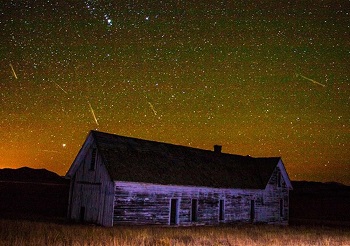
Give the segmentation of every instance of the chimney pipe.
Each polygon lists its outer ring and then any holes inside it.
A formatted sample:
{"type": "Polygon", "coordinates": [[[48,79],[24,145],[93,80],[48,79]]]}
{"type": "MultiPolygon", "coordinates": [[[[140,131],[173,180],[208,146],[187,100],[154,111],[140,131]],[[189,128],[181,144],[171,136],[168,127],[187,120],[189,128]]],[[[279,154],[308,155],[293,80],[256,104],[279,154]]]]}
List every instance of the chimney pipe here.
{"type": "Polygon", "coordinates": [[[220,145],[214,145],[214,152],[217,153],[221,153],[222,149],[222,146],[220,145]]]}

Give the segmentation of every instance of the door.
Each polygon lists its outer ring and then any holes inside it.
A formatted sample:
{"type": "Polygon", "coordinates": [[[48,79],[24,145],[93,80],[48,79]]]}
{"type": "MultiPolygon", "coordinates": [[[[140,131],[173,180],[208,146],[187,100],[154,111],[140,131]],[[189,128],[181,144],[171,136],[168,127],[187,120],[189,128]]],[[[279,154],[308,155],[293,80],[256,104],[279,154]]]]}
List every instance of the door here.
{"type": "Polygon", "coordinates": [[[250,218],[251,222],[254,222],[255,218],[255,201],[253,200],[251,200],[251,204],[250,211],[251,209],[250,214],[250,218]]]}
{"type": "Polygon", "coordinates": [[[219,221],[224,221],[224,211],[225,209],[224,204],[224,200],[219,200],[219,221]]]}
{"type": "Polygon", "coordinates": [[[284,215],[284,208],[283,199],[280,199],[280,218],[283,219],[284,215]]]}
{"type": "Polygon", "coordinates": [[[170,206],[170,225],[174,225],[178,224],[178,199],[171,199],[170,206]]]}
{"type": "Polygon", "coordinates": [[[84,222],[85,220],[85,208],[83,205],[80,209],[80,222],[84,222]]]}
{"type": "Polygon", "coordinates": [[[196,222],[197,220],[197,216],[198,204],[198,200],[196,199],[192,199],[191,210],[191,220],[192,222],[196,222]]]}

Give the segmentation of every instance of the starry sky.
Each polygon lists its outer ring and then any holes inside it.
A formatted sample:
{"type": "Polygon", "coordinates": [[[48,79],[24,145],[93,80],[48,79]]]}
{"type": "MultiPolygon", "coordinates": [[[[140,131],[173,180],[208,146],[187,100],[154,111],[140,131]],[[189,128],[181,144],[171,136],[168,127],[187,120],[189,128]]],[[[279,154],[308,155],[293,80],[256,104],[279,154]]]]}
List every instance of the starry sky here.
{"type": "Polygon", "coordinates": [[[0,141],[0,168],[25,166],[48,169],[64,176],[78,152],[89,131],[93,129],[121,135],[212,150],[214,144],[223,145],[223,152],[258,157],[281,156],[292,180],[335,181],[350,185],[350,0],[259,1],[227,0],[210,1],[176,0],[169,1],[111,0],[68,1],[40,0],[9,0],[0,2],[0,141]]]}

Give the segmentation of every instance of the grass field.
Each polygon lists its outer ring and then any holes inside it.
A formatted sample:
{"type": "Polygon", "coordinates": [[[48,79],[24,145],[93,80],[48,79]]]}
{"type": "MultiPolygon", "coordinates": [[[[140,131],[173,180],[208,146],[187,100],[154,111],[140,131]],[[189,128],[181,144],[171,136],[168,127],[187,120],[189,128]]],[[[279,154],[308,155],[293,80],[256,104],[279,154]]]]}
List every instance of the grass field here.
{"type": "Polygon", "coordinates": [[[350,227],[327,227],[305,226],[295,226],[283,227],[263,225],[241,225],[209,227],[182,227],[178,228],[146,226],[135,226],[137,227],[126,226],[106,228],[90,225],[77,225],[60,223],[44,222],[37,222],[21,220],[0,220],[0,245],[9,245],[13,246],[26,245],[138,245],[136,246],[148,245],[257,245],[350,245],[350,227]]]}

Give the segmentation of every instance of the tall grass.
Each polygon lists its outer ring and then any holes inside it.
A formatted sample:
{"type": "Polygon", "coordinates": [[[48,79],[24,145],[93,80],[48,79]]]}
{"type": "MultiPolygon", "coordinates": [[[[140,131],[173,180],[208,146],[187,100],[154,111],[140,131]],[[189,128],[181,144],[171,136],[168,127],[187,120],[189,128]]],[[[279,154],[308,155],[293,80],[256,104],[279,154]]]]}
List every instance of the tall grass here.
{"type": "Polygon", "coordinates": [[[350,228],[320,227],[295,226],[285,227],[262,225],[242,225],[207,227],[181,227],[177,228],[148,226],[118,226],[111,228],[106,228],[90,225],[82,225],[60,224],[48,222],[14,221],[16,220],[0,220],[0,245],[11,245],[15,246],[24,245],[135,245],[139,246],[148,245],[214,245],[323,245],[350,245],[350,228]]]}

